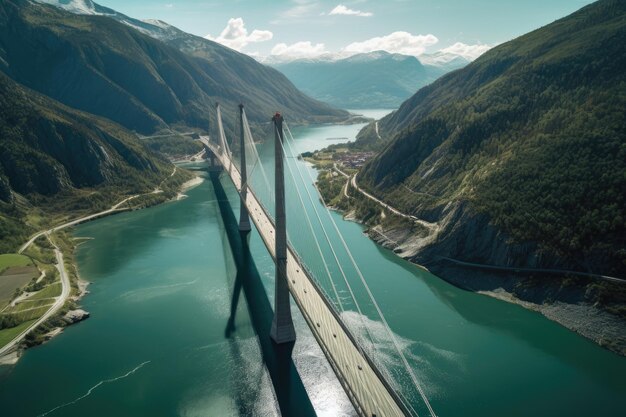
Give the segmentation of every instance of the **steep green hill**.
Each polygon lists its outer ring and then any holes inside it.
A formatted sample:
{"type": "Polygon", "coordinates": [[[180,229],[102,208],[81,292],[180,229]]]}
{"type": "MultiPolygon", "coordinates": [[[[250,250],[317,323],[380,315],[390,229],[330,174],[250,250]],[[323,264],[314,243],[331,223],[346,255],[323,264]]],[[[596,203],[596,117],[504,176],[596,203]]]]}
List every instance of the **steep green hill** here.
{"type": "MultiPolygon", "coordinates": [[[[445,76],[418,92],[379,124],[384,143],[381,153],[364,167],[358,178],[361,185],[405,211],[440,224],[437,237],[419,247],[417,258],[424,261],[438,255],[485,264],[565,268],[626,277],[626,1],[600,0],[569,16],[493,49],[466,67],[445,76]]],[[[371,126],[360,134],[360,143],[378,143],[371,126]]]]}
{"type": "Polygon", "coordinates": [[[377,51],[372,53],[362,54],[339,60],[304,60],[275,64],[274,67],[280,70],[299,88],[306,93],[318,99],[343,108],[396,108],[420,88],[436,79],[447,71],[437,67],[422,65],[416,57],[377,51]]]}
{"type": "MultiPolygon", "coordinates": [[[[212,56],[194,56],[150,37],[129,26],[106,16],[76,15],[54,7],[21,0],[5,0],[0,5],[0,69],[18,82],[72,107],[109,118],[132,130],[148,133],[170,126],[182,125],[204,129],[208,129],[215,101],[220,101],[226,110],[234,109],[240,100],[246,101],[251,121],[266,121],[275,110],[280,109],[294,122],[325,120],[347,117],[347,113],[314,100],[301,93],[279,72],[266,67],[248,57],[216,44],[210,45],[213,50],[212,56]]],[[[210,41],[197,39],[206,49],[210,41]]]]}
{"type": "Polygon", "coordinates": [[[50,218],[32,220],[29,216],[52,215],[84,210],[107,208],[122,195],[147,192],[155,188],[171,172],[172,166],[160,157],[147,151],[133,134],[120,126],[105,119],[74,110],[42,95],[22,87],[0,72],[0,162],[0,252],[14,250],[33,231],[32,227],[51,220],[50,218]]]}

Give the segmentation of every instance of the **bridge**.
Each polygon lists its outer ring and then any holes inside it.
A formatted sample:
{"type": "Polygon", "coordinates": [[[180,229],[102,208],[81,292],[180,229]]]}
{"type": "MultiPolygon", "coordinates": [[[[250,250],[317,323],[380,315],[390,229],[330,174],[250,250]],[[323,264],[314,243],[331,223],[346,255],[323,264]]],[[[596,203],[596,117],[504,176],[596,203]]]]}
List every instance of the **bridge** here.
{"type": "MultiPolygon", "coordinates": [[[[291,315],[290,295],[295,302],[358,414],[364,417],[397,416],[417,416],[416,406],[426,408],[431,416],[436,416],[425,395],[375,301],[376,308],[391,337],[400,359],[421,397],[421,403],[417,406],[397,389],[397,382],[389,380],[391,373],[386,369],[382,369],[372,356],[375,346],[364,346],[365,337],[361,334],[356,334],[342,318],[342,314],[345,310],[333,280],[333,275],[326,262],[323,269],[328,276],[336,297],[332,298],[321,284],[320,275],[316,276],[299,255],[287,236],[285,186],[285,166],[294,175],[285,159],[295,157],[293,151],[287,153],[292,144],[286,140],[283,117],[277,113],[272,119],[274,130],[274,184],[270,185],[256,149],[245,113],[243,105],[239,105],[239,143],[228,142],[225,135],[219,105],[217,105],[217,138],[213,140],[206,136],[201,137],[210,171],[224,171],[232,181],[241,199],[239,226],[240,231],[250,231],[252,222],[276,265],[274,313],[270,335],[275,344],[293,343],[296,337],[291,315]],[[274,214],[258,194],[263,187],[267,188],[265,195],[274,205],[274,214]],[[240,154],[238,160],[232,155],[231,146],[240,154]],[[248,178],[258,169],[256,182],[248,178]]],[[[332,251],[361,320],[363,316],[337,255],[332,251]]],[[[302,213],[309,225],[311,220],[306,208],[302,207],[302,213]]],[[[317,237],[313,235],[313,239],[320,254],[324,257],[317,237]]],[[[298,190],[299,198],[303,205],[302,196],[298,190]]]]}

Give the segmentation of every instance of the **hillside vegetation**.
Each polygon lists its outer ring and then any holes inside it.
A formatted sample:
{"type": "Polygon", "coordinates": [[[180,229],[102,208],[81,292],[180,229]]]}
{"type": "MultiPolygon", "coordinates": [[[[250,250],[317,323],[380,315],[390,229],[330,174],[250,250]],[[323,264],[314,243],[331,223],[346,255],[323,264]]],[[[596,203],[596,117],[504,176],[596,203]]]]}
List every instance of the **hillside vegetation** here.
{"type": "Polygon", "coordinates": [[[164,43],[108,16],[76,15],[54,7],[23,0],[5,0],[0,5],[0,69],[20,83],[72,107],[111,119],[129,129],[147,134],[163,129],[180,125],[208,131],[215,103],[220,100],[226,111],[234,112],[240,99],[247,104],[251,121],[265,122],[279,108],[295,122],[334,120],[346,118],[348,114],[307,97],[299,91],[279,72],[260,64],[251,58],[210,41],[180,32],[164,43]],[[180,51],[191,41],[198,43],[195,50],[180,51]],[[183,41],[179,48],[173,45],[183,41]]]}
{"type": "Polygon", "coordinates": [[[556,267],[626,277],[626,48],[626,1],[601,0],[547,26],[494,48],[466,67],[445,76],[418,92],[379,124],[383,143],[375,136],[371,126],[361,132],[359,143],[382,148],[380,154],[364,167],[359,176],[359,184],[404,211],[432,221],[441,221],[447,216],[448,228],[423,252],[483,263],[556,267]],[[464,227],[473,219],[484,217],[499,232],[496,243],[492,234],[464,227]],[[501,250],[502,246],[522,245],[525,249],[519,251],[501,250]],[[464,212],[450,215],[453,207],[464,212]]]}
{"type": "Polygon", "coordinates": [[[121,196],[150,191],[171,173],[172,166],[161,157],[147,150],[132,133],[120,126],[105,119],[74,110],[46,97],[21,86],[0,72],[0,139],[2,143],[0,150],[0,253],[12,251],[25,242],[36,226],[40,226],[52,221],[54,216],[75,212],[84,213],[93,210],[107,208],[121,196]]]}

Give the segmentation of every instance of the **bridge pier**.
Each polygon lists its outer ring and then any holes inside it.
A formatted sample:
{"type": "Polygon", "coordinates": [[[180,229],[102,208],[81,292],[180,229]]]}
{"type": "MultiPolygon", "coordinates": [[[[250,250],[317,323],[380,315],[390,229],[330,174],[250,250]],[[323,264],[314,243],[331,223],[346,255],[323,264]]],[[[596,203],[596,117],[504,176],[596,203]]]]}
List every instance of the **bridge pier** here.
{"type": "Polygon", "coordinates": [[[219,172],[223,170],[222,165],[217,159],[215,155],[211,150],[207,148],[206,153],[206,158],[209,162],[209,166],[208,171],[211,172],[219,172]]]}
{"type": "Polygon", "coordinates": [[[246,161],[245,142],[243,118],[243,104],[239,104],[240,116],[239,114],[240,122],[240,146],[241,176],[242,186],[240,194],[241,202],[240,207],[239,230],[247,232],[251,230],[249,215],[246,205],[247,190],[248,186],[247,181],[247,170],[246,161]]]}
{"type": "Polygon", "coordinates": [[[287,274],[287,247],[286,224],[285,193],[284,178],[283,131],[282,124],[284,118],[277,112],[272,119],[275,129],[275,201],[276,207],[275,232],[275,252],[276,264],[274,316],[270,336],[277,344],[294,342],[296,337],[290,309],[290,298],[287,274]]]}
{"type": "Polygon", "coordinates": [[[207,160],[208,164],[208,172],[220,172],[224,169],[214,153],[213,152],[209,147],[205,146],[205,154],[204,159],[207,160]]]}

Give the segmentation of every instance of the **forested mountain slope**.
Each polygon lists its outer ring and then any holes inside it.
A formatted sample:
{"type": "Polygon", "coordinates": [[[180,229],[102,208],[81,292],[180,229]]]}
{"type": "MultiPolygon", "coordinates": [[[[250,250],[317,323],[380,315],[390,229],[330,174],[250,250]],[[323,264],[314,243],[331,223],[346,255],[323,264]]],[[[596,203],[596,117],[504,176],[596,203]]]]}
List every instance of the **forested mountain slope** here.
{"type": "MultiPolygon", "coordinates": [[[[346,112],[332,108],[306,96],[298,90],[279,72],[260,64],[251,58],[211,42],[212,56],[193,56],[105,15],[77,15],[51,6],[34,3],[26,0],[7,0],[0,3],[0,69],[21,84],[47,95],[69,106],[108,118],[130,129],[147,134],[167,127],[181,125],[203,129],[208,129],[215,102],[220,101],[228,111],[242,100],[247,104],[249,115],[252,121],[265,121],[275,110],[280,109],[294,122],[337,120],[348,116],[346,112]]],[[[199,43],[207,48],[208,40],[197,37],[199,43]]],[[[185,33],[184,39],[197,38],[185,33]]],[[[169,42],[179,42],[173,35],[169,42]]]]}
{"type": "MultiPolygon", "coordinates": [[[[549,25],[494,48],[466,67],[449,74],[419,91],[396,111],[380,121],[380,134],[386,141],[380,154],[364,167],[358,178],[359,183],[378,196],[407,212],[440,224],[436,238],[423,241],[414,248],[417,260],[426,261],[441,256],[479,263],[499,265],[562,268],[626,277],[626,70],[626,1],[601,0],[549,25]]],[[[377,141],[370,126],[361,133],[361,143],[377,141]]]]}
{"type": "Polygon", "coordinates": [[[76,210],[107,207],[120,195],[147,192],[153,189],[165,178],[169,176],[173,167],[161,157],[147,151],[133,134],[122,127],[105,119],[71,109],[42,95],[22,87],[0,72],[0,169],[0,253],[15,250],[33,230],[34,224],[29,223],[29,213],[57,213],[76,210]]]}

